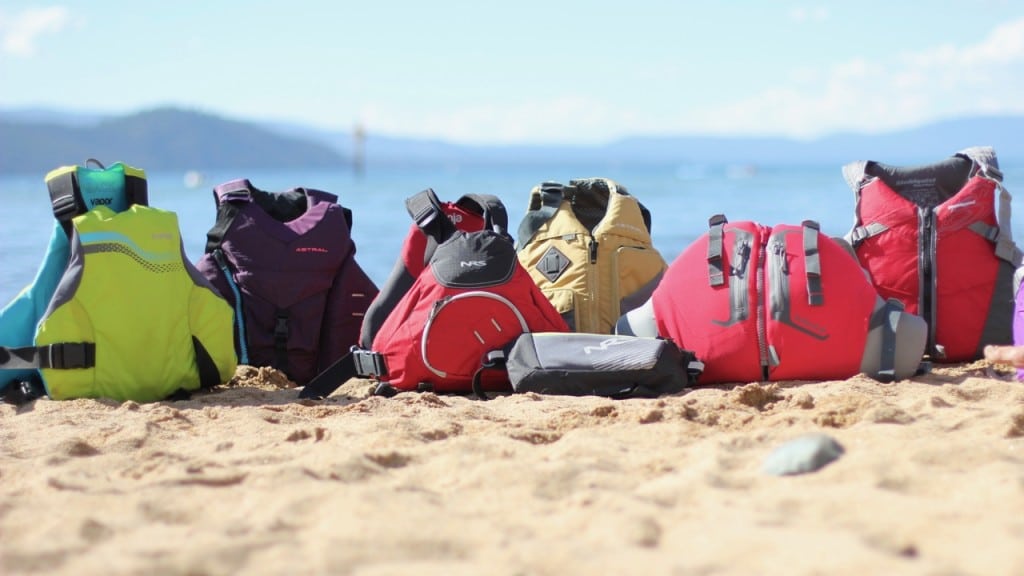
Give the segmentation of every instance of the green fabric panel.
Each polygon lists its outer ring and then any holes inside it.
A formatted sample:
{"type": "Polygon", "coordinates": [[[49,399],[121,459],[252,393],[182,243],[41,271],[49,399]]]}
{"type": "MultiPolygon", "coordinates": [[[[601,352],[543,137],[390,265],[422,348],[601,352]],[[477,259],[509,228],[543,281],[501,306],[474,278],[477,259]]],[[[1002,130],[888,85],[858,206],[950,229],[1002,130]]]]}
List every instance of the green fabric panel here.
{"type": "Polygon", "coordinates": [[[72,298],[52,311],[40,324],[36,341],[38,345],[60,342],[96,342],[96,366],[86,370],[42,370],[51,398],[101,397],[144,402],[161,400],[179,389],[196,390],[200,386],[192,338],[196,323],[206,336],[196,332],[228,379],[235,369],[224,348],[233,356],[232,311],[225,301],[207,289],[208,296],[196,296],[197,289],[182,260],[177,216],[172,212],[136,205],[119,214],[103,206],[73,219],[81,243],[72,248],[84,252],[84,271],[72,298]]]}

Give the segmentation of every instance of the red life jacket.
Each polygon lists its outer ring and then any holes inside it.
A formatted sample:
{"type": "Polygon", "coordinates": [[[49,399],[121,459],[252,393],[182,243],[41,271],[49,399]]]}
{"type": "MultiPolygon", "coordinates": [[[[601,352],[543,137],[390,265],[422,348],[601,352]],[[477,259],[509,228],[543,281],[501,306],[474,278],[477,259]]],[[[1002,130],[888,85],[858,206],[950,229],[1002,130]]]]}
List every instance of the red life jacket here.
{"type": "Polygon", "coordinates": [[[472,392],[475,378],[484,390],[512,390],[504,370],[484,370],[491,354],[502,350],[524,332],[567,332],[568,327],[519,262],[512,241],[506,234],[490,229],[469,232],[457,231],[431,190],[427,195],[414,197],[407,203],[410,213],[424,234],[434,239],[436,247],[429,262],[387,315],[377,331],[369,349],[356,349],[320,374],[299,393],[302,398],[324,397],[353,376],[372,377],[387,387],[378,387],[378,393],[386,395],[403,390],[430,390],[440,392],[472,392]]]}
{"type": "MultiPolygon", "coordinates": [[[[679,347],[691,350],[705,365],[701,383],[747,382],[765,380],[836,379],[861,373],[869,331],[890,319],[900,309],[896,303],[883,304],[858,263],[842,245],[820,233],[816,222],[768,227],[752,222],[727,223],[721,215],[711,218],[711,230],[688,247],[676,258],[650,299],[658,335],[674,340],[679,347]]],[[[895,335],[887,332],[885,349],[889,349],[889,358],[882,358],[878,374],[891,379],[895,335]]],[[[923,335],[913,363],[917,365],[923,345],[923,335]]]]}
{"type": "Polygon", "coordinates": [[[1012,241],[1009,224],[1009,194],[1002,186],[994,151],[988,147],[963,150],[944,162],[915,167],[897,167],[874,162],[858,162],[844,166],[844,175],[857,196],[855,224],[848,237],[881,297],[899,299],[909,312],[921,315],[929,325],[927,352],[934,360],[957,362],[979,359],[986,344],[1010,344],[1013,307],[1012,278],[1015,267],[1020,264],[1020,252],[1012,241]]]}
{"type": "Polygon", "coordinates": [[[431,217],[434,210],[434,201],[456,230],[471,232],[487,229],[495,230],[501,234],[507,234],[507,212],[499,197],[483,194],[466,194],[454,202],[440,202],[429,188],[407,199],[407,208],[414,217],[392,272],[365,313],[361,326],[359,342],[363,348],[369,348],[381,326],[402,297],[406,294],[432,257],[438,243],[432,235],[425,233],[420,227],[420,219],[431,217]]]}

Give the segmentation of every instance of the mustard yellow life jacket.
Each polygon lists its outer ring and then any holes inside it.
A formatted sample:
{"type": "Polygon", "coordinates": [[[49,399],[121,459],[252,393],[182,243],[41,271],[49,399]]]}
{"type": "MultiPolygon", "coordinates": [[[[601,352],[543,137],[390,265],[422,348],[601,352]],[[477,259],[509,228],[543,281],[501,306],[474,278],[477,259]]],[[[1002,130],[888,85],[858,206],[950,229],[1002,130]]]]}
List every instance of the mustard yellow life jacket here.
{"type": "Polygon", "coordinates": [[[12,368],[39,368],[48,395],[55,399],[98,397],[145,402],[161,400],[181,390],[190,391],[223,383],[232,377],[237,364],[233,340],[233,310],[184,255],[177,218],[175,213],[135,204],[119,214],[102,205],[72,219],[71,255],[65,272],[36,331],[34,347],[0,348],[0,364],[12,368]]]}
{"type": "Polygon", "coordinates": [[[650,234],[650,213],[626,188],[607,178],[572,179],[568,185],[547,181],[531,189],[529,208],[519,227],[517,245],[519,260],[573,331],[610,334],[621,315],[641,305],[649,298],[667,267],[665,260],[653,246],[650,234]]]}

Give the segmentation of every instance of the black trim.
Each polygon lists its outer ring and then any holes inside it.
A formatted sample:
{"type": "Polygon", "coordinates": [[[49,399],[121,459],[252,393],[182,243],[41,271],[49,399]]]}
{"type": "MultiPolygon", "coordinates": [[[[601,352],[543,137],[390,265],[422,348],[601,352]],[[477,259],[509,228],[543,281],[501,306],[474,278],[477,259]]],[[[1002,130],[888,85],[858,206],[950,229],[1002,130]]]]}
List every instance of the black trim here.
{"type": "Polygon", "coordinates": [[[198,338],[193,335],[192,340],[195,353],[195,360],[201,388],[211,388],[222,383],[220,377],[219,371],[216,364],[207,350],[202,344],[198,338]]]}
{"type": "Polygon", "coordinates": [[[564,186],[556,182],[543,182],[536,193],[532,194],[530,207],[521,222],[517,232],[517,248],[522,251],[540,228],[554,216],[562,203],[564,186]]]}

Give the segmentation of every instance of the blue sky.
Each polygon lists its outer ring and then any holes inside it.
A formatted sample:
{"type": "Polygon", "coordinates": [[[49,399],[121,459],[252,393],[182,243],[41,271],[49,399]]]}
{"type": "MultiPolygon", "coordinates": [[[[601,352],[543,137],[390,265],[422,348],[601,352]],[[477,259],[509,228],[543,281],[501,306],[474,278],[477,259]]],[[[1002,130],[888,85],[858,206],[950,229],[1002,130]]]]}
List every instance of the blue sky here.
{"type": "Polygon", "coordinates": [[[766,134],[805,137],[840,131],[885,131],[958,116],[997,113],[1024,113],[1024,2],[1010,0],[805,2],[701,1],[461,1],[401,2],[385,0],[152,2],[97,0],[48,4],[6,0],[0,8],[0,108],[42,107],[119,113],[172,104],[242,119],[283,120],[345,130],[360,122],[370,132],[467,142],[598,143],[637,134],[766,134]]]}

